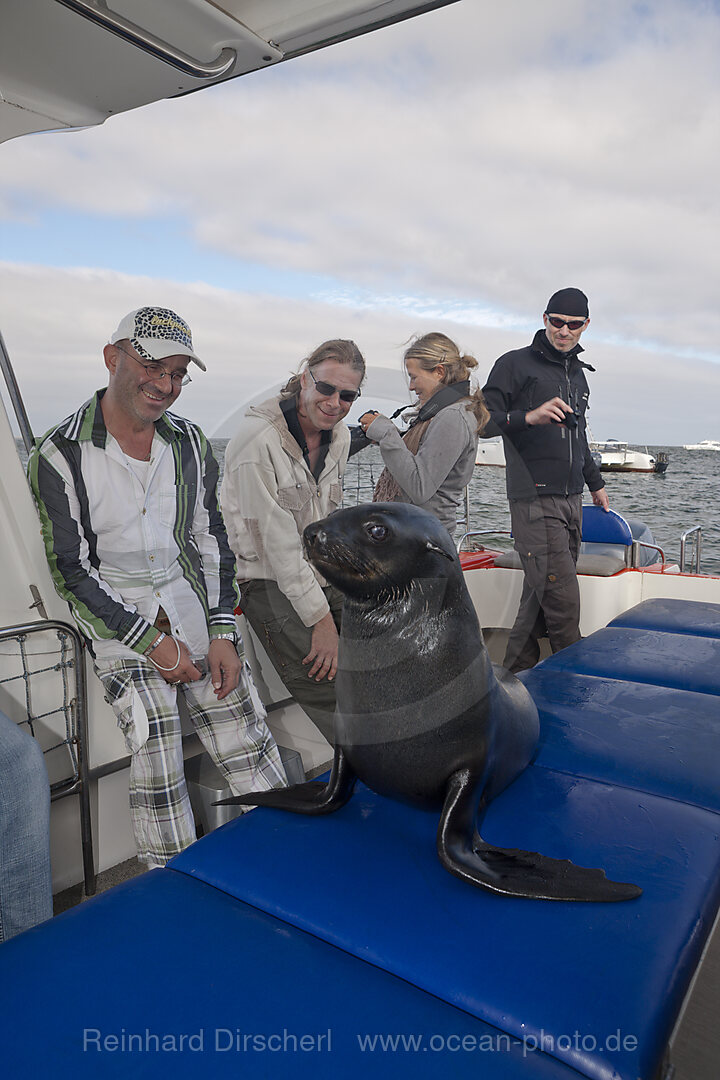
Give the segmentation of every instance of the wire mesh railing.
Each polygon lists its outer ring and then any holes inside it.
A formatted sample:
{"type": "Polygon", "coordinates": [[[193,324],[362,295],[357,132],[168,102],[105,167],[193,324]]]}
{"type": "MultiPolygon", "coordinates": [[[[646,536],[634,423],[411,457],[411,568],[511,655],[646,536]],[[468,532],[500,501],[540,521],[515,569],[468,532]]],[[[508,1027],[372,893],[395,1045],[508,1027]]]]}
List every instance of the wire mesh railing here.
{"type": "Polygon", "coordinates": [[[90,810],[87,753],[87,700],[82,637],[73,626],[59,621],[48,620],[0,628],[0,645],[6,643],[2,653],[2,673],[0,677],[0,692],[5,710],[40,743],[48,765],[52,800],[75,794],[79,799],[83,868],[86,895],[93,895],[96,887],[90,810]],[[45,641],[38,640],[40,635],[45,635],[45,641]]]}

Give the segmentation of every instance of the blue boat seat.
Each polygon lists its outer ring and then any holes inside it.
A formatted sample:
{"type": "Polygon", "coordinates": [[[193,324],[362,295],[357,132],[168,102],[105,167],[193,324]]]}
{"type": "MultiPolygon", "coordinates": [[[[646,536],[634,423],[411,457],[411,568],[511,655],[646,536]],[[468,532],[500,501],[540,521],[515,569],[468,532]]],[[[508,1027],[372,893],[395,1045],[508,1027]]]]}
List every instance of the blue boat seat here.
{"type": "MultiPolygon", "coordinates": [[[[577,564],[577,574],[585,576],[608,577],[616,574],[625,569],[627,565],[625,558],[616,553],[603,552],[605,553],[580,553],[577,564]]],[[[495,557],[494,566],[500,568],[522,570],[522,564],[519,554],[514,550],[509,550],[495,557]]]]}
{"type": "Polygon", "coordinates": [[[671,632],[677,634],[686,634],[709,637],[720,637],[720,605],[711,603],[678,599],[658,598],[644,601],[613,619],[609,625],[616,627],[628,627],[671,632]]]}
{"type": "Polygon", "coordinates": [[[589,504],[582,507],[582,542],[587,543],[609,545],[614,547],[627,548],[632,546],[633,538],[631,529],[625,518],[612,509],[607,511],[593,504],[589,504]]]}
{"type": "MultiPolygon", "coordinates": [[[[583,505],[582,510],[582,541],[577,566],[577,572],[582,575],[599,576],[612,576],[629,566],[631,561],[633,538],[630,527],[623,517],[613,510],[607,512],[593,505],[583,505]]],[[[515,550],[503,553],[495,559],[495,566],[503,568],[523,569],[519,554],[515,550]]]]}
{"type": "Polygon", "coordinates": [[[613,626],[608,626],[541,661],[541,669],[605,677],[610,679],[645,683],[714,695],[720,695],[720,638],[613,626]]]}
{"type": "Polygon", "coordinates": [[[578,573],[594,573],[601,576],[610,576],[601,570],[608,560],[612,561],[615,573],[631,565],[633,537],[629,523],[619,514],[613,510],[606,511],[594,505],[582,505],[582,538],[578,563],[578,573]],[[590,568],[594,565],[599,567],[594,571],[590,568]]]}
{"type": "Polygon", "coordinates": [[[711,695],[642,683],[621,681],[549,669],[541,665],[520,675],[533,698],[540,714],[541,735],[536,764],[597,780],[615,783],[693,804],[720,813],[720,726],[717,700],[711,695]]]}
{"type": "Polygon", "coordinates": [[[44,1075],[49,1060],[61,1080],[134,1075],[140,1078],[323,1077],[482,1076],[488,1080],[651,1080],[655,1075],[720,903],[720,818],[711,768],[717,759],[713,726],[720,637],[610,626],[545,661],[525,677],[544,718],[540,758],[489,806],[481,832],[493,845],[524,848],[605,870],[614,880],[635,882],[645,890],[637,900],[615,904],[549,902],[504,898],[471,887],[445,871],[434,853],[438,815],[384,799],[361,785],[344,809],[326,817],[309,818],[255,809],[192,845],[166,867],[121,886],[0,946],[4,1067],[8,1075],[44,1075]],[[421,1038],[373,1052],[358,1042],[362,1035],[421,1038]],[[292,1045],[305,1034],[315,1040],[311,1052],[292,1045]],[[153,1036],[170,1036],[168,1052],[154,1048],[153,1036]],[[62,994],[48,970],[63,972],[62,994]],[[323,1055],[320,1034],[333,1044],[323,1055]]]}
{"type": "Polygon", "coordinates": [[[182,873],[164,869],[148,873],[2,945],[0,951],[3,1027],[3,1076],[52,1076],[64,1080],[132,1077],[146,1080],[301,1078],[320,1080],[341,1075],[362,1080],[408,1075],[436,1080],[443,1075],[471,1079],[479,1073],[491,1080],[577,1080],[577,1073],[547,1054],[533,1052],[504,1033],[356,957],[182,873]],[[363,1051],[358,1038],[385,1034],[419,1036],[423,1043],[414,1050],[363,1051]],[[47,973],[62,972],[61,983],[47,973]]]}
{"type": "MultiPolygon", "coordinates": [[[[407,981],[520,1040],[552,1042],[554,1056],[582,1075],[597,1080],[651,1078],[655,1073],[720,899],[720,840],[717,814],[665,798],[532,766],[490,806],[482,831],[489,843],[525,848],[606,870],[616,880],[636,882],[646,890],[639,899],[622,904],[563,903],[502,898],[471,887],[445,872],[434,853],[438,816],[384,799],[361,787],[341,811],[315,820],[274,811],[255,811],[204,838],[173,860],[171,866],[407,981]],[[604,1042],[619,1033],[619,1045],[604,1042]]],[[[485,1076],[489,1061],[477,1065],[485,1076]]]]}

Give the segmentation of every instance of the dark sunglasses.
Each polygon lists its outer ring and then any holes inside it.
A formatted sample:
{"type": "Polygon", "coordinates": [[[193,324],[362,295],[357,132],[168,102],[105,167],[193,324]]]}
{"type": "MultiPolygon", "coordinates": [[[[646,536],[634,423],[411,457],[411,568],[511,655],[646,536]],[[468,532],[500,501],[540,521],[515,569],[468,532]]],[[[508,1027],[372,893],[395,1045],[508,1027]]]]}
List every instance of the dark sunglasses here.
{"type": "Polygon", "coordinates": [[[341,390],[326,382],[317,380],[313,374],[311,369],[307,368],[308,372],[312,378],[316,389],[321,396],[326,397],[331,397],[336,393],[338,394],[340,401],[347,403],[352,403],[358,399],[361,394],[361,390],[341,390]]]}
{"type": "Polygon", "coordinates": [[[584,319],[566,320],[556,316],[547,315],[548,320],[553,327],[559,329],[564,326],[573,332],[579,329],[585,324],[586,320],[584,319]]]}

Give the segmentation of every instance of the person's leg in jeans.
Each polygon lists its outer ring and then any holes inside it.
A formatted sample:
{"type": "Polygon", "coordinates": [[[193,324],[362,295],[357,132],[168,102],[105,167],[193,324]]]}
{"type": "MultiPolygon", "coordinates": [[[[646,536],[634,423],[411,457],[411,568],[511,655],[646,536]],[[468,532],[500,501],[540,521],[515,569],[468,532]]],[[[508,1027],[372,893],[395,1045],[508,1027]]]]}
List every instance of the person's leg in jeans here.
{"type": "Polygon", "coordinates": [[[49,847],[49,825],[50,789],[43,755],[37,740],[0,712],[0,941],[6,940],[20,932],[52,917],[52,894],[49,847]]]}

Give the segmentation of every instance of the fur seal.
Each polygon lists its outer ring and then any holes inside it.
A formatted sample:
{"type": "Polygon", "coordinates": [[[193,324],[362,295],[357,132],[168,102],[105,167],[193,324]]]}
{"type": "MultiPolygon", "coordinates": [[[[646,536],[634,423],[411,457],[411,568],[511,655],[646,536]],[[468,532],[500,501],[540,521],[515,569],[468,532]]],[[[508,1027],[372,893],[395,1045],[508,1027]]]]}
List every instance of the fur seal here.
{"type": "Polygon", "coordinates": [[[494,847],[484,842],[478,832],[486,806],[525,769],[535,754],[539,733],[538,713],[524,685],[503,669],[493,670],[455,548],[447,531],[433,515],[407,503],[375,503],[342,510],[304,529],[304,543],[308,559],[345,595],[337,677],[336,746],[332,771],[328,782],[314,781],[284,789],[229,798],[222,802],[269,806],[307,814],[325,814],[340,808],[350,797],[357,777],[379,794],[441,811],[437,840],[438,857],[449,871],[474,885],[506,896],[579,901],[616,901],[634,898],[643,891],[635,885],[609,881],[602,870],[585,868],[534,853],[494,847]]]}

